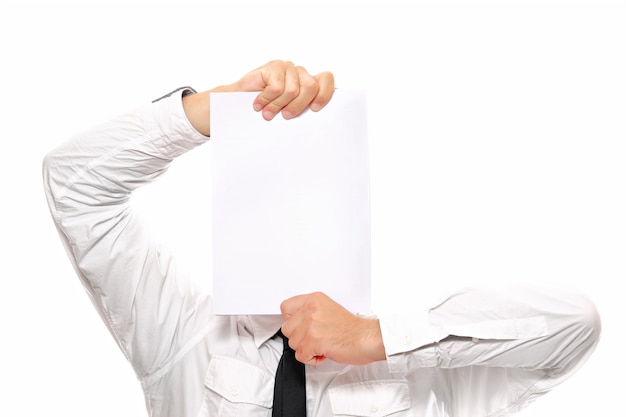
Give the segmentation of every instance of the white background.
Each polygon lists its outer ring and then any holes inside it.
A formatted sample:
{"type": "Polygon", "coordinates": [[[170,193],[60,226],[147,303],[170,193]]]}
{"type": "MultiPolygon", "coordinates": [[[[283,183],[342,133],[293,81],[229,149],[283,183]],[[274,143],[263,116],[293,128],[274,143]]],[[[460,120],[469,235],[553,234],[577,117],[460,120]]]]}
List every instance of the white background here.
{"type": "MultiPolygon", "coordinates": [[[[3,276],[0,282],[1,375],[0,414],[13,417],[42,415],[127,417],[145,415],[142,393],[127,363],[91,306],[71,268],[47,211],[40,178],[41,159],[48,150],[79,131],[185,84],[201,90],[232,81],[272,58],[290,59],[312,71],[333,70],[339,88],[364,88],[369,92],[374,303],[378,311],[416,304],[429,292],[481,282],[546,281],[574,284],[597,303],[605,327],[599,348],[580,372],[520,415],[528,417],[614,415],[623,409],[624,317],[621,283],[626,275],[626,171],[625,92],[626,10],[624,2],[525,1],[463,2],[316,2],[184,3],[51,3],[3,3],[0,7],[1,78],[1,231],[3,276]]],[[[180,256],[181,262],[202,281],[209,278],[207,197],[209,144],[177,160],[166,177],[137,196],[138,206],[180,256]]]]}

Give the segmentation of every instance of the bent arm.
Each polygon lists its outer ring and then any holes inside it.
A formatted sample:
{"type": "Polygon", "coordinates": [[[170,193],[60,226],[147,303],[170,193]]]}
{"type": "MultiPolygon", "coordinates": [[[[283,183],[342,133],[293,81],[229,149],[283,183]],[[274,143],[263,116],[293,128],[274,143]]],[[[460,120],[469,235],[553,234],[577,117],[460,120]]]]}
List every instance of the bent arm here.
{"type": "Polygon", "coordinates": [[[601,331],[600,317],[593,303],[583,295],[563,287],[541,286],[510,286],[510,287],[470,288],[453,295],[423,315],[410,315],[381,318],[381,327],[390,371],[405,374],[419,368],[435,367],[453,369],[468,367],[497,368],[533,372],[546,378],[546,390],[568,377],[586,361],[598,343],[601,331]]]}
{"type": "Polygon", "coordinates": [[[132,209],[129,198],[136,189],[155,180],[166,171],[175,158],[205,142],[210,132],[210,92],[215,91],[259,91],[252,105],[268,121],[280,112],[286,118],[295,117],[307,108],[317,111],[325,106],[334,93],[334,78],[328,71],[312,76],[305,69],[287,61],[271,61],[245,75],[237,82],[198,94],[184,95],[190,89],[181,89],[154,102],[80,134],[47,155],[43,165],[44,187],[51,214],[70,259],[94,305],[141,380],[158,371],[163,373],[185,348],[201,338],[207,330],[206,321],[210,314],[210,297],[194,288],[192,281],[178,272],[173,256],[155,240],[132,209]]]}
{"type": "Polygon", "coordinates": [[[133,191],[161,176],[176,157],[205,142],[207,138],[195,130],[186,118],[181,102],[182,90],[172,95],[123,115],[78,135],[49,153],[44,159],[43,170],[45,191],[51,214],[72,264],[100,315],[140,378],[146,377],[172,359],[178,351],[200,333],[201,323],[182,319],[208,314],[208,297],[194,292],[192,282],[178,273],[173,257],[155,241],[133,210],[130,201],[133,191]]]}

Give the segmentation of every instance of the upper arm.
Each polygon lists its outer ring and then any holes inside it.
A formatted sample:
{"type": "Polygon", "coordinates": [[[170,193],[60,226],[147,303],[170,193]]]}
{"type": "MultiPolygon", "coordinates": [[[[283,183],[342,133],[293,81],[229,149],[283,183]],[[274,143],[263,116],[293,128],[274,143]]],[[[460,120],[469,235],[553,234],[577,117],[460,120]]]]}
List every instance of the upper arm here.
{"type": "Polygon", "coordinates": [[[177,104],[170,101],[146,106],[82,133],[49,153],[44,160],[43,173],[45,190],[51,214],[63,243],[77,274],[106,325],[140,377],[148,375],[168,362],[204,327],[202,321],[209,317],[209,296],[194,290],[193,281],[179,272],[173,255],[157,242],[132,207],[130,197],[135,189],[152,181],[166,171],[172,159],[197,144],[184,136],[185,124],[178,128],[180,116],[176,114],[162,126],[157,123],[158,114],[177,104]],[[168,123],[176,127],[173,132],[163,132],[168,123]],[[181,130],[177,141],[176,129],[181,130]]]}

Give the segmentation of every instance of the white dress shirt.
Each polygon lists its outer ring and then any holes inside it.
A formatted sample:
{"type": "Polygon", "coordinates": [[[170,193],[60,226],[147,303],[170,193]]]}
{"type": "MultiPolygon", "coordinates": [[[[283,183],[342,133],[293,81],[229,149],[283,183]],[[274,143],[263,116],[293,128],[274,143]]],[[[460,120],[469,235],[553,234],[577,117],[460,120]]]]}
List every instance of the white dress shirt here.
{"type": "MultiPolygon", "coordinates": [[[[129,202],[133,191],[163,175],[172,160],[208,140],[191,126],[182,108],[181,95],[189,90],[181,89],[74,137],[47,155],[44,162],[44,183],[51,214],[77,274],[115,340],[132,365],[144,391],[148,415],[156,417],[235,416],[271,416],[275,370],[282,351],[281,341],[272,338],[281,325],[280,316],[212,316],[211,296],[194,286],[194,280],[180,272],[171,253],[152,237],[129,202]]],[[[476,417],[511,415],[570,376],[589,356],[599,340],[601,322],[594,305],[583,296],[561,288],[518,287],[514,288],[467,288],[434,305],[399,314],[379,317],[387,359],[364,366],[349,366],[327,360],[317,367],[306,366],[308,417],[351,416],[476,417]]]]}

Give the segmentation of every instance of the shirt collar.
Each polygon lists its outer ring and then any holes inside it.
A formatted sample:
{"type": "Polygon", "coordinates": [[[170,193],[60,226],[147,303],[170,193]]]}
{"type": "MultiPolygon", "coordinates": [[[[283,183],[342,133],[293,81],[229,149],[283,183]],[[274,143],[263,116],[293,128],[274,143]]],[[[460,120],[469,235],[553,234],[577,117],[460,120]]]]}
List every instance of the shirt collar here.
{"type": "Polygon", "coordinates": [[[257,348],[259,347],[268,340],[275,336],[275,335],[281,327],[284,321],[282,315],[251,315],[246,317],[257,348]]]}

